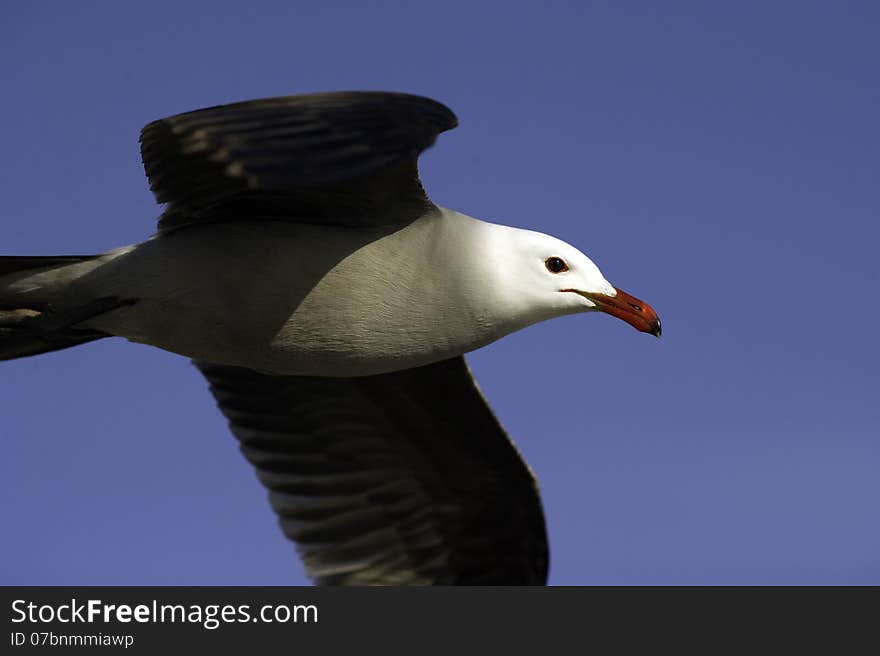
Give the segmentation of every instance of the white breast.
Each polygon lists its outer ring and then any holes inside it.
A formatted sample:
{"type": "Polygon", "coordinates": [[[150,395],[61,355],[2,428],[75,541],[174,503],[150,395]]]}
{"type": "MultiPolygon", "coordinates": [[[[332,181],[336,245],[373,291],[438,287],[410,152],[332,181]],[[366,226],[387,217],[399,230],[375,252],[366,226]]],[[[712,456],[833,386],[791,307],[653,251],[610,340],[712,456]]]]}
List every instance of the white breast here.
{"type": "Polygon", "coordinates": [[[237,365],[275,373],[319,375],[364,375],[412,367],[458,355],[488,343],[504,333],[492,309],[491,269],[480,255],[481,241],[490,225],[445,209],[400,229],[358,229],[277,222],[255,223],[219,223],[180,231],[146,242],[101,268],[82,284],[141,299],[135,304],[94,321],[95,328],[201,360],[237,365]]]}

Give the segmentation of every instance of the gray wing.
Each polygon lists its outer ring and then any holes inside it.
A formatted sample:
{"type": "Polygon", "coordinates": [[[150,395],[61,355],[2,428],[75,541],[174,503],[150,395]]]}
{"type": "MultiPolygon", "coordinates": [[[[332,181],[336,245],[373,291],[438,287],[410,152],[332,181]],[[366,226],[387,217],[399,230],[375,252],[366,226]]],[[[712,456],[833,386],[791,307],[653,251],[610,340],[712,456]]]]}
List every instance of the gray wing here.
{"type": "Polygon", "coordinates": [[[543,513],[535,478],[485,402],[462,356],[424,367],[370,377],[332,378],[266,375],[237,367],[198,363],[246,456],[269,491],[269,498],[285,534],[296,543],[309,575],[321,584],[362,585],[456,584],[539,585],[546,583],[548,554],[543,513]]]}
{"type": "Polygon", "coordinates": [[[433,207],[418,180],[417,156],[434,142],[438,134],[457,126],[456,116],[444,105],[423,97],[391,92],[331,92],[254,100],[192,111],[152,122],[141,131],[141,154],[150,186],[159,202],[169,204],[159,223],[160,230],[169,230],[196,222],[255,219],[276,219],[352,225],[387,225],[412,221],[433,207]]]}

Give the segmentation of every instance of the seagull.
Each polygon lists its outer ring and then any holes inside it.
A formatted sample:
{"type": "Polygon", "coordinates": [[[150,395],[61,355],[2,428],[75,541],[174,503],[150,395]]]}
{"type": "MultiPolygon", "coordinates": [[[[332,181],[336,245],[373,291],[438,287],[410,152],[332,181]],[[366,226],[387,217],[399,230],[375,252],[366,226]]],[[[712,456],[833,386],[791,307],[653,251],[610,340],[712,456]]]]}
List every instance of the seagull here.
{"type": "Polygon", "coordinates": [[[265,487],[284,534],[295,543],[308,575],[319,585],[544,585],[548,574],[548,546],[538,482],[486,402],[462,355],[537,322],[572,313],[605,312],[648,334],[661,335],[660,319],[648,304],[611,285],[590,258],[571,245],[542,233],[485,222],[431,203],[418,178],[418,157],[443,132],[458,125],[453,111],[435,100],[403,93],[350,91],[268,98],[206,108],[153,121],[140,132],[141,153],[150,188],[163,208],[156,233],[143,242],[95,255],[0,257],[0,360],[32,356],[116,335],[186,356],[201,370],[244,455],[265,487]]]}

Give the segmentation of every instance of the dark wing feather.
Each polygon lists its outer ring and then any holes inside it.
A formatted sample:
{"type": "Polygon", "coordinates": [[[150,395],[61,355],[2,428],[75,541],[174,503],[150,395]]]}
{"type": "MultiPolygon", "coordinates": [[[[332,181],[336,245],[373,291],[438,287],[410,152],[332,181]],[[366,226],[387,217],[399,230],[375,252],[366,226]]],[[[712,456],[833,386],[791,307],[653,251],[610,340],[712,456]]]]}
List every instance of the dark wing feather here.
{"type": "Polygon", "coordinates": [[[447,107],[435,101],[414,95],[384,92],[333,92],[262,99],[202,109],[151,122],[141,132],[141,152],[147,177],[159,203],[169,204],[159,223],[163,231],[196,222],[238,219],[279,219],[359,225],[384,225],[412,221],[432,207],[418,179],[417,156],[434,142],[439,133],[457,126],[457,118],[447,107]]]}
{"type": "Polygon", "coordinates": [[[236,367],[197,363],[262,483],[269,489],[271,504],[286,535],[296,543],[307,570],[317,583],[350,585],[469,584],[537,585],[546,583],[548,560],[544,520],[536,481],[483,398],[462,357],[419,368],[362,378],[331,378],[266,375],[236,367]]]}

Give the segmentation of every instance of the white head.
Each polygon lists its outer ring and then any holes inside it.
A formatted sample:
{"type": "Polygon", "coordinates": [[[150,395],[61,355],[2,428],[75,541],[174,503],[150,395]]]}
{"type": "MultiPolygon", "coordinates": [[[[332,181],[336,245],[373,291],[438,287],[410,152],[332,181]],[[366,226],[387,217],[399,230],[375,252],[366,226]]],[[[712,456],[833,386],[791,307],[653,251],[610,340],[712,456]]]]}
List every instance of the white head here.
{"type": "Polygon", "coordinates": [[[502,226],[493,225],[493,265],[502,271],[501,292],[508,307],[515,307],[520,320],[528,324],[558,316],[580,312],[601,311],[622,319],[640,331],[660,336],[660,322],[655,311],[646,303],[616,288],[604,278],[598,267],[583,253],[574,247],[554,237],[541,233],[502,226]]]}

